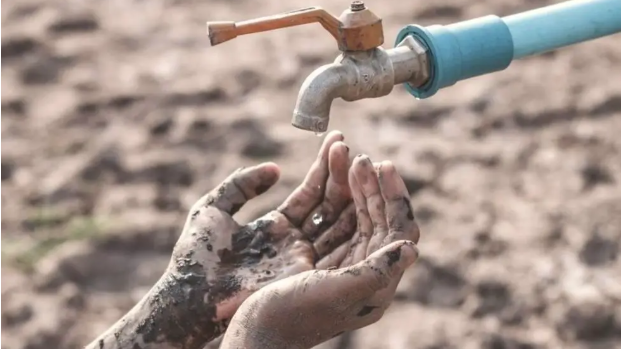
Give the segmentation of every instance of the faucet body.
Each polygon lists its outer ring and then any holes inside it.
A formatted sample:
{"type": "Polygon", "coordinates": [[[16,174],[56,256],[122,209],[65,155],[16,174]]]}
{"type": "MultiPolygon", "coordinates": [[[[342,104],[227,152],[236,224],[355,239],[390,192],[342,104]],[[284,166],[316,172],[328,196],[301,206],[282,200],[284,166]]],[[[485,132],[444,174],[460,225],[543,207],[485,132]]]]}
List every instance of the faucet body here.
{"type": "Polygon", "coordinates": [[[395,48],[386,50],[380,47],[375,48],[365,51],[347,51],[338,56],[332,64],[325,65],[317,69],[307,77],[300,89],[293,114],[292,125],[298,128],[319,133],[325,132],[328,128],[330,109],[333,99],[340,98],[346,101],[353,101],[365,98],[376,98],[388,95],[396,84],[409,83],[417,86],[425,82],[429,76],[429,68],[425,48],[413,38],[407,38],[395,48]]]}

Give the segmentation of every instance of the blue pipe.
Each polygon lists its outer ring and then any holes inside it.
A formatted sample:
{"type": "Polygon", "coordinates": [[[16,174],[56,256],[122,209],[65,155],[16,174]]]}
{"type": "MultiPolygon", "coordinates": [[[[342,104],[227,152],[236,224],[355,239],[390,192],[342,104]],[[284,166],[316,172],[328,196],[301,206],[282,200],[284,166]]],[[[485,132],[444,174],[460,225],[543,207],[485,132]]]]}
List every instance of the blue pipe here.
{"type": "Polygon", "coordinates": [[[423,86],[417,87],[406,84],[406,89],[414,96],[421,99],[433,96],[439,89],[453,85],[458,81],[506,69],[513,60],[554,50],[559,48],[621,32],[621,0],[572,0],[561,3],[501,18],[493,15],[447,25],[435,25],[424,27],[417,25],[409,25],[402,29],[398,35],[395,45],[399,43],[407,36],[413,36],[426,46],[430,60],[430,80],[423,86]]]}

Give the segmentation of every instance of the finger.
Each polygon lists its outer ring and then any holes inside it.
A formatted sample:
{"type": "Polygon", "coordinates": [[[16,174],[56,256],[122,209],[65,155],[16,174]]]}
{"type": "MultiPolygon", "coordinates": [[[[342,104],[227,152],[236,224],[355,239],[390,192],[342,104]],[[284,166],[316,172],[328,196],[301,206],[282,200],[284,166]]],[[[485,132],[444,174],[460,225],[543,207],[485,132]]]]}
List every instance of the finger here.
{"type": "Polygon", "coordinates": [[[340,268],[348,267],[354,264],[353,261],[353,257],[358,245],[359,245],[361,239],[360,238],[360,232],[357,230],[350,241],[348,250],[345,256],[340,265],[340,268]]]}
{"type": "Polygon", "coordinates": [[[258,232],[262,232],[269,240],[271,242],[279,241],[287,237],[292,237],[292,241],[304,238],[299,232],[296,233],[297,229],[293,227],[287,218],[281,213],[277,211],[270,211],[270,212],[250,223],[246,227],[251,231],[258,232]]]}
{"type": "Polygon", "coordinates": [[[320,259],[321,258],[327,255],[343,244],[351,239],[356,230],[356,221],[355,206],[351,203],[341,214],[336,222],[318,238],[314,242],[314,247],[320,259]]]}
{"type": "Polygon", "coordinates": [[[409,266],[415,262],[418,256],[418,250],[415,244],[411,241],[401,240],[388,245],[375,252],[364,260],[352,266],[333,271],[334,277],[342,278],[347,281],[346,285],[347,289],[343,293],[351,297],[350,300],[354,301],[373,297],[379,291],[386,289],[399,281],[404,270],[409,266]]]}
{"type": "Polygon", "coordinates": [[[418,242],[420,235],[419,229],[416,223],[410,200],[410,196],[403,180],[397,171],[394,165],[389,161],[384,161],[379,172],[379,180],[382,196],[385,202],[385,209],[389,232],[389,241],[383,242],[386,244],[392,241],[405,239],[418,242]]]}
{"type": "Polygon", "coordinates": [[[302,184],[298,187],[293,192],[278,209],[281,212],[287,216],[290,221],[297,226],[301,225],[313,208],[317,206],[322,200],[326,182],[329,175],[329,152],[332,145],[333,144],[344,139],[343,135],[338,131],[333,131],[326,136],[322,145],[319,151],[318,157],[311,167],[302,184]]]}
{"type": "Polygon", "coordinates": [[[356,171],[357,167],[361,165],[361,161],[355,161],[350,170],[350,174],[349,178],[351,191],[356,209],[357,223],[358,243],[352,253],[350,264],[354,264],[366,258],[369,241],[373,233],[373,224],[369,214],[365,195],[362,188],[357,180],[354,172],[356,171]]]}
{"type": "Polygon", "coordinates": [[[392,282],[398,282],[404,270],[415,262],[418,257],[418,248],[414,242],[407,240],[400,240],[391,243],[379,249],[365,259],[366,266],[377,273],[378,279],[374,285],[377,287],[376,291],[386,288],[392,282]],[[388,284],[384,283],[389,280],[388,284]]]}
{"type": "Polygon", "coordinates": [[[322,258],[316,265],[316,269],[320,269],[320,270],[332,268],[339,267],[345,258],[349,250],[351,240],[348,240],[339,246],[330,253],[322,258]]]}
{"type": "Polygon", "coordinates": [[[280,171],[277,165],[273,163],[265,163],[248,168],[243,168],[238,170],[225,179],[217,188],[213,190],[201,199],[202,206],[213,206],[231,215],[235,214],[246,202],[259,195],[265,192],[276,183],[280,175],[280,171]]]}
{"type": "Polygon", "coordinates": [[[369,214],[374,228],[373,233],[368,245],[366,254],[368,255],[377,250],[388,232],[388,228],[385,215],[385,210],[383,198],[380,190],[377,173],[371,161],[366,155],[357,157],[354,161],[354,173],[365,197],[369,214]]]}
{"type": "Polygon", "coordinates": [[[363,262],[363,270],[369,270],[365,273],[360,274],[367,276],[367,287],[371,289],[369,296],[362,299],[352,309],[355,315],[351,324],[352,328],[361,328],[376,322],[381,318],[393,299],[396,288],[406,268],[413,264],[416,260],[418,256],[418,251],[414,243],[410,241],[402,240],[391,244],[375,252],[363,262]]]}
{"type": "Polygon", "coordinates": [[[326,183],[324,196],[322,202],[312,210],[302,225],[302,230],[307,237],[312,241],[334,223],[338,218],[340,214],[351,202],[351,195],[348,180],[349,158],[349,148],[342,142],[336,142],[331,147],[329,153],[329,176],[326,183]]]}

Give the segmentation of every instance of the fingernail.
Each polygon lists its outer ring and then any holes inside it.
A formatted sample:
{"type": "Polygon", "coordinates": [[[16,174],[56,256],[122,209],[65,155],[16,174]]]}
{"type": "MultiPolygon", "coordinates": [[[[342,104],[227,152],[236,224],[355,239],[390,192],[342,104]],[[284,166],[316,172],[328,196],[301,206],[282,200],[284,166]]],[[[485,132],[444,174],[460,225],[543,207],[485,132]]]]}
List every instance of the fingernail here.
{"type": "Polygon", "coordinates": [[[335,130],[331,133],[336,134],[338,134],[338,137],[341,139],[339,140],[343,140],[345,138],[343,133],[342,132],[338,130],[335,130]]]}
{"type": "Polygon", "coordinates": [[[396,168],[394,164],[392,161],[386,160],[384,161],[382,161],[382,167],[384,167],[386,171],[392,172],[391,173],[391,175],[393,175],[397,174],[396,168]]]}
{"type": "Polygon", "coordinates": [[[417,260],[418,256],[418,249],[416,245],[411,241],[405,241],[403,245],[401,245],[401,253],[400,264],[405,268],[411,265],[417,260]]]}

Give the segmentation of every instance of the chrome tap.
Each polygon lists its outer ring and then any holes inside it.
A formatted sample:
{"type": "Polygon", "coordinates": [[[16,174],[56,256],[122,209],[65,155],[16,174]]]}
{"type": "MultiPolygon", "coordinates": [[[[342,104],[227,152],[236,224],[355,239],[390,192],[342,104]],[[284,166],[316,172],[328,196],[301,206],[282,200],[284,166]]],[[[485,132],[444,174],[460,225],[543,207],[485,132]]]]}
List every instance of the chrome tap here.
{"type": "Polygon", "coordinates": [[[207,22],[209,39],[213,46],[242,35],[316,22],[320,23],[335,39],[341,53],[333,63],[322,66],[309,75],[301,86],[293,113],[292,125],[298,128],[319,133],[325,132],[328,128],[332,101],[338,97],[346,101],[354,101],[365,98],[375,98],[385,96],[391,92],[395,84],[407,83],[413,86],[422,86],[429,78],[429,65],[425,47],[412,37],[408,36],[394,48],[384,50],[381,46],[384,42],[382,20],[372,12],[360,1],[355,1],[337,18],[319,7],[313,7],[243,22],[207,22]]]}

